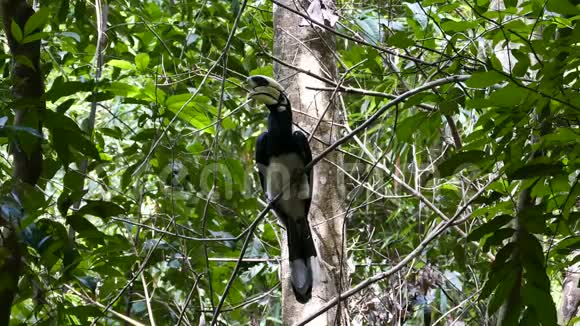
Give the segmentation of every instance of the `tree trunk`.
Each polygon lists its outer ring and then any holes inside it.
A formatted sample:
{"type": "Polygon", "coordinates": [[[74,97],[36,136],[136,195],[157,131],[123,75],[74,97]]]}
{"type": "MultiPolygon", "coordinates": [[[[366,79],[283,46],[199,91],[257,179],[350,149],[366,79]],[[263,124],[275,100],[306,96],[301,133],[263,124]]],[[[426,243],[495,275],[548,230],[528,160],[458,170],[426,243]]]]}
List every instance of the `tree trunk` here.
{"type": "Polygon", "coordinates": [[[567,325],[570,320],[578,315],[578,309],[580,305],[580,289],[579,285],[580,279],[580,263],[577,262],[568,268],[566,272],[566,276],[563,284],[561,305],[558,313],[559,321],[558,319],[560,325],[567,325]]]}
{"type": "MultiPolygon", "coordinates": [[[[288,254],[286,246],[282,246],[283,263],[281,267],[283,325],[290,325],[300,321],[303,317],[316,311],[327,301],[335,297],[346,288],[348,276],[346,270],[345,235],[346,237],[344,176],[336,166],[342,166],[343,158],[338,152],[333,152],[313,167],[313,195],[309,218],[317,250],[319,266],[313,266],[314,282],[311,300],[304,306],[295,300],[290,284],[288,266],[288,254]]],[[[300,16],[278,5],[274,5],[274,53],[276,58],[294,66],[331,79],[335,79],[337,70],[333,53],[335,49],[334,34],[318,27],[314,28],[300,16]]],[[[313,133],[318,140],[311,139],[310,143],[314,157],[337,139],[339,134],[338,127],[333,123],[343,123],[343,118],[331,97],[331,92],[318,93],[305,87],[329,87],[325,83],[277,62],[274,66],[275,78],[285,86],[293,108],[294,121],[308,133],[313,133]]],[[[345,310],[339,306],[316,318],[310,325],[326,325],[345,324],[345,310]]],[[[281,4],[303,13],[310,4],[306,1],[282,0],[281,4]],[[302,5],[302,9],[295,6],[302,5]]],[[[326,0],[312,0],[327,9],[335,5],[326,0]]]]}
{"type": "MultiPolygon", "coordinates": [[[[41,114],[46,105],[41,98],[44,93],[43,81],[40,69],[40,40],[21,44],[15,40],[12,33],[12,22],[16,23],[23,32],[26,21],[35,13],[25,0],[2,0],[0,10],[2,17],[4,30],[12,56],[12,66],[11,73],[14,116],[14,125],[35,130],[37,134],[30,132],[17,132],[11,143],[13,159],[13,170],[14,184],[12,195],[14,202],[19,203],[22,194],[36,184],[41,173],[42,161],[41,145],[42,141],[41,135],[42,131],[41,114]]],[[[1,216],[0,221],[2,228],[2,235],[0,239],[0,325],[9,325],[12,302],[18,291],[18,282],[22,271],[22,245],[20,241],[20,228],[19,224],[21,216],[1,216]]]]}

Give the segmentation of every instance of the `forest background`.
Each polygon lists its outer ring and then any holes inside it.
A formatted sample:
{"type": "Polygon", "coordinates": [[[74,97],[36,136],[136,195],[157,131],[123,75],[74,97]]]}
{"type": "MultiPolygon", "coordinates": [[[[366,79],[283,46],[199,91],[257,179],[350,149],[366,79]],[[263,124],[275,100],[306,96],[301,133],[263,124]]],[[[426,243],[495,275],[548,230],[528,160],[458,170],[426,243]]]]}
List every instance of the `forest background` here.
{"type": "MultiPolygon", "coordinates": [[[[4,29],[0,58],[0,175],[1,181],[0,324],[29,325],[139,324],[195,324],[270,325],[284,322],[280,277],[282,234],[258,184],[253,158],[256,137],[265,127],[267,111],[247,103],[243,81],[251,74],[274,76],[274,62],[307,75],[309,69],[275,56],[273,5],[294,15],[277,0],[149,1],[125,0],[110,2],[1,0],[4,29]]],[[[580,6],[573,0],[343,1],[325,12],[327,20],[314,22],[303,12],[304,28],[327,33],[335,40],[336,73],[312,76],[326,86],[301,85],[322,94],[329,94],[343,121],[333,124],[337,137],[322,145],[329,146],[340,138],[340,181],[325,185],[343,196],[345,248],[339,258],[345,270],[335,303],[353,324],[407,325],[463,323],[467,325],[551,325],[577,322],[580,236],[576,233],[580,214],[579,28],[580,6]]]]}

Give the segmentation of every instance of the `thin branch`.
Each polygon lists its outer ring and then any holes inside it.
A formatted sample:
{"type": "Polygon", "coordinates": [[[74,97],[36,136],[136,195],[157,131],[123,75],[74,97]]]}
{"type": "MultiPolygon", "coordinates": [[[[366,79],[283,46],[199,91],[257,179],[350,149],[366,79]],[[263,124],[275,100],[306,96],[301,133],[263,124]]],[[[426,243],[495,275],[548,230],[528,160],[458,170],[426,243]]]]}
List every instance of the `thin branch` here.
{"type": "Polygon", "coordinates": [[[462,147],[462,142],[456,125],[454,120],[452,116],[448,114],[443,115],[445,116],[447,122],[450,129],[451,134],[454,141],[455,149],[459,151],[462,147]]]}
{"type": "Polygon", "coordinates": [[[246,5],[247,1],[244,1],[239,11],[225,45],[220,55],[207,71],[194,92],[175,113],[174,117],[169,122],[161,134],[152,145],[147,155],[135,170],[133,176],[138,174],[149,160],[162,140],[168,132],[170,126],[177,120],[181,113],[199,93],[205,84],[212,71],[216,68],[221,60],[226,56],[234,37],[240,18],[246,5]]]}
{"type": "Polygon", "coordinates": [[[448,320],[446,318],[446,317],[456,310],[460,308],[465,304],[476,297],[481,291],[483,289],[478,289],[472,294],[454,307],[450,309],[439,317],[438,319],[434,321],[432,325],[434,326],[438,324],[439,322],[448,320]]]}
{"type": "Polygon", "coordinates": [[[195,282],[192,287],[180,312],[179,316],[178,321],[175,325],[180,326],[182,321],[185,317],[187,308],[193,297],[193,292],[196,290],[198,282],[201,277],[200,275],[197,275],[195,282]]]}
{"type": "MultiPolygon", "coordinates": [[[[90,296],[82,294],[70,286],[65,284],[65,287],[76,295],[80,297],[86,301],[102,309],[106,307],[102,304],[92,299],[90,296]]],[[[116,311],[112,309],[108,309],[113,315],[122,320],[132,325],[137,326],[146,326],[145,324],[135,320],[116,311]]]]}
{"type": "MultiPolygon", "coordinates": [[[[248,263],[277,263],[280,261],[280,257],[276,258],[243,258],[241,262],[248,263]]],[[[238,262],[240,258],[231,258],[215,257],[211,257],[210,256],[209,261],[218,262],[228,262],[226,263],[234,262],[238,262]]]]}
{"type": "MultiPolygon", "coordinates": [[[[367,90],[359,88],[349,87],[343,86],[330,79],[316,74],[308,70],[303,69],[299,67],[284,61],[268,53],[263,54],[268,57],[274,61],[284,66],[292,69],[298,72],[303,73],[314,78],[327,83],[334,87],[314,87],[306,86],[306,89],[325,91],[333,91],[337,90],[341,92],[357,94],[368,96],[372,96],[385,98],[392,99],[396,99],[398,96],[381,92],[367,90]]],[[[417,106],[426,110],[431,111],[438,111],[434,106],[424,104],[418,104],[417,106]]]]}
{"type": "MultiPolygon", "coordinates": [[[[311,141],[322,122],[326,114],[334,102],[334,97],[336,96],[338,89],[342,84],[350,72],[357,67],[366,61],[366,59],[347,69],[347,70],[343,76],[340,79],[331,95],[327,105],[323,112],[318,119],[317,123],[316,124],[312,130],[309,137],[308,138],[308,142],[312,142],[311,141]]],[[[334,120],[330,123],[333,124],[334,120]]]]}
{"type": "MultiPolygon", "coordinates": [[[[94,76],[94,88],[92,92],[92,96],[91,109],[89,113],[88,122],[84,128],[84,131],[91,141],[93,140],[93,132],[96,118],[97,104],[98,84],[100,80],[102,72],[104,47],[106,38],[106,33],[108,13],[108,5],[100,0],[95,0],[95,11],[97,30],[97,42],[95,51],[94,64],[95,75],[94,76]]],[[[89,158],[85,156],[81,161],[79,167],[79,172],[81,176],[80,187],[79,189],[74,189],[74,191],[82,191],[85,183],[85,176],[88,172],[89,158]]],[[[69,241],[74,244],[75,234],[75,230],[71,225],[69,228],[69,241]]],[[[73,209],[74,211],[78,210],[81,204],[81,197],[73,204],[73,209]]]]}
{"type": "Polygon", "coordinates": [[[148,229],[166,235],[177,237],[185,240],[196,241],[214,242],[229,241],[236,241],[247,232],[247,229],[240,234],[236,237],[212,238],[204,238],[192,237],[171,232],[145,224],[125,219],[112,216],[110,218],[116,221],[122,222],[136,226],[148,229]]]}
{"type": "Polygon", "coordinates": [[[214,326],[218,322],[218,318],[228,293],[241,267],[244,255],[254,231],[258,224],[258,222],[262,220],[270,210],[275,202],[282,197],[283,191],[282,191],[271,201],[268,204],[260,213],[253,223],[250,226],[248,233],[240,251],[239,257],[233,272],[230,277],[218,304],[214,312],[212,319],[211,325],[214,326]]]}
{"type": "Polygon", "coordinates": [[[400,95],[379,109],[376,113],[355,129],[352,132],[338,140],[313,159],[305,168],[306,171],[319,161],[342,144],[346,142],[356,135],[370,126],[383,114],[390,108],[406,100],[412,96],[432,88],[446,84],[464,81],[471,77],[469,75],[455,75],[440,79],[427,83],[412,90],[410,90],[400,95]]]}
{"type": "Polygon", "coordinates": [[[141,275],[141,279],[144,291],[146,305],[149,317],[150,323],[151,326],[156,326],[152,307],[151,306],[151,297],[150,297],[147,285],[144,274],[142,272],[141,275]]]}
{"type": "MultiPolygon", "coordinates": [[[[338,89],[339,92],[369,96],[385,98],[390,99],[394,99],[398,96],[390,94],[381,92],[367,90],[359,88],[340,86],[338,89]]],[[[334,91],[336,87],[312,87],[306,86],[307,89],[323,91],[334,91]]],[[[432,111],[433,112],[437,111],[437,108],[433,106],[425,104],[417,104],[417,106],[428,111],[432,111]]]]}
{"type": "Polygon", "coordinates": [[[336,35],[354,42],[368,46],[383,52],[409,60],[418,63],[434,67],[435,63],[430,63],[422,60],[418,58],[398,53],[393,50],[387,48],[372,44],[361,39],[356,38],[340,32],[319,22],[312,19],[307,15],[302,13],[295,9],[289,7],[275,0],[269,0],[273,3],[293,13],[306,19],[310,22],[336,35]]]}
{"type": "Polygon", "coordinates": [[[452,218],[447,221],[442,222],[430,232],[426,238],[412,251],[398,263],[390,269],[384,272],[379,273],[361,282],[357,285],[349,290],[338,295],[311,314],[295,325],[296,326],[301,326],[307,323],[346,299],[373,284],[386,278],[402,269],[403,267],[426,249],[427,245],[442,234],[446,230],[447,230],[471,203],[483,193],[483,189],[472,197],[465,206],[458,210],[456,214],[452,218]]]}

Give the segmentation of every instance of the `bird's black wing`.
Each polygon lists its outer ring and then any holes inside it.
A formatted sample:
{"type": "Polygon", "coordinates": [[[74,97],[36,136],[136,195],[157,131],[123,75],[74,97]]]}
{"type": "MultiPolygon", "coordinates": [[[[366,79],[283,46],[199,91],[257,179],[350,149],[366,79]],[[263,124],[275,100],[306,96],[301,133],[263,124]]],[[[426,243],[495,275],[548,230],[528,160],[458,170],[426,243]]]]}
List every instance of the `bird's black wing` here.
{"type": "Polygon", "coordinates": [[[259,174],[260,182],[263,190],[267,197],[266,181],[265,179],[266,169],[269,163],[268,158],[267,141],[268,143],[268,133],[264,131],[257,139],[256,146],[255,159],[259,174]]]}
{"type": "Polygon", "coordinates": [[[298,130],[296,130],[293,134],[293,138],[295,142],[299,147],[301,154],[305,160],[305,164],[309,164],[312,160],[312,155],[308,140],[304,133],[298,130]]]}
{"type": "MultiPolygon", "coordinates": [[[[312,155],[308,140],[306,136],[302,132],[297,130],[293,134],[293,139],[298,148],[300,155],[304,161],[305,165],[309,164],[312,160],[312,155]]],[[[309,210],[310,206],[313,187],[312,173],[312,169],[309,169],[306,173],[309,184],[309,191],[310,195],[307,201],[307,205],[306,209],[309,210]]]]}
{"type": "MultiPolygon", "coordinates": [[[[287,230],[289,254],[289,260],[291,275],[291,281],[296,300],[304,304],[311,298],[314,279],[312,267],[313,257],[317,256],[316,250],[309,224],[308,217],[308,213],[310,209],[313,191],[312,169],[305,172],[309,190],[308,198],[303,198],[306,214],[303,219],[294,220],[288,225],[287,230]]],[[[309,164],[312,160],[312,153],[306,136],[300,131],[295,131],[292,135],[296,150],[302,159],[305,165],[309,164]]]]}

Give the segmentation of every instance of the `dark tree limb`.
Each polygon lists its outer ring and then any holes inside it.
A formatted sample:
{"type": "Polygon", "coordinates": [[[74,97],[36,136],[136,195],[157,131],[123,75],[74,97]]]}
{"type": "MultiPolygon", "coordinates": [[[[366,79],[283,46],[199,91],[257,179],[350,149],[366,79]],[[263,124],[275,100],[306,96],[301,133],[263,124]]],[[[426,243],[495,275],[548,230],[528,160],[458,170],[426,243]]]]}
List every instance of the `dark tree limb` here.
{"type": "MultiPolygon", "coordinates": [[[[3,27],[12,57],[11,75],[14,116],[14,126],[28,128],[31,132],[18,132],[11,141],[11,150],[13,157],[13,170],[14,186],[12,195],[18,200],[27,187],[19,186],[24,183],[32,186],[36,185],[42,170],[42,153],[41,149],[42,137],[42,127],[41,114],[45,107],[45,103],[42,97],[44,90],[42,75],[40,69],[40,40],[26,43],[20,43],[13,37],[12,30],[13,21],[23,30],[26,22],[34,14],[34,10],[29,6],[25,0],[1,0],[0,5],[3,27]]],[[[9,325],[10,315],[13,300],[18,292],[18,283],[22,270],[22,247],[19,234],[19,221],[7,216],[2,216],[0,225],[3,225],[0,241],[0,325],[9,325]]]]}
{"type": "MultiPolygon", "coordinates": [[[[22,44],[17,42],[12,35],[11,28],[12,21],[16,22],[22,31],[27,20],[34,12],[30,6],[23,0],[2,0],[1,7],[4,30],[10,49],[12,57],[11,77],[15,116],[14,121],[14,126],[26,127],[34,129],[41,133],[42,128],[40,115],[45,106],[44,102],[41,98],[44,93],[44,88],[40,66],[40,40],[22,44]],[[33,66],[27,66],[28,61],[33,66]]],[[[41,137],[30,133],[19,133],[17,139],[12,142],[12,153],[14,157],[14,178],[34,186],[40,177],[42,164],[41,137]]]]}

